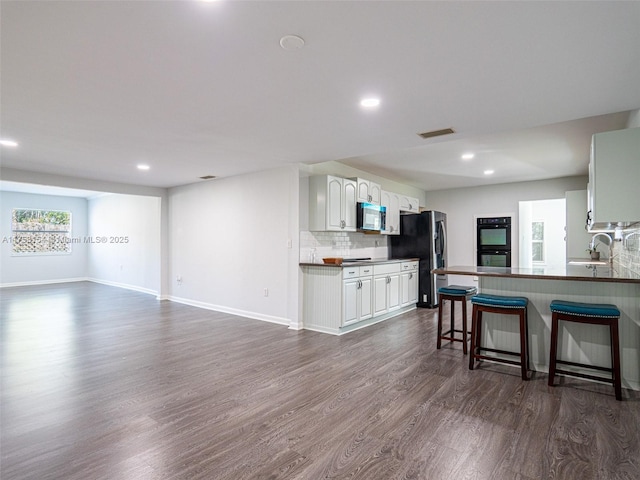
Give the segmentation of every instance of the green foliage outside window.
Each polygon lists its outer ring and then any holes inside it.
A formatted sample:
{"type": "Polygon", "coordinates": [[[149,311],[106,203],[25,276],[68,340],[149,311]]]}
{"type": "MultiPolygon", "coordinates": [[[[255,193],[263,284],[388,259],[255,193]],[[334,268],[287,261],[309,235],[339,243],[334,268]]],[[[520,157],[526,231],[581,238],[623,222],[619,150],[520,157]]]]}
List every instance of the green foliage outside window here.
{"type": "Polygon", "coordinates": [[[12,214],[12,234],[11,241],[13,254],[58,254],[71,253],[71,212],[39,209],[13,209],[12,214]]]}

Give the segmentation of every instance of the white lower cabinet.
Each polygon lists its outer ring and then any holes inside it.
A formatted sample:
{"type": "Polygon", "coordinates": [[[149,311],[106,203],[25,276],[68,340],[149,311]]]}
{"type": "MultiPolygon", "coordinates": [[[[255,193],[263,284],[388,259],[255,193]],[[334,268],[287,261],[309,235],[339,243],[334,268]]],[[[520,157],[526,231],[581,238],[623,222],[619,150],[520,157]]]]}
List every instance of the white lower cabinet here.
{"type": "Polygon", "coordinates": [[[401,284],[400,280],[401,270],[401,263],[374,265],[374,276],[373,280],[374,286],[374,308],[373,315],[381,315],[399,309],[401,301],[401,284]]]}
{"type": "Polygon", "coordinates": [[[343,307],[342,326],[346,326],[371,318],[373,315],[372,307],[373,303],[372,299],[373,287],[372,267],[352,267],[343,269],[343,307]]]}
{"type": "Polygon", "coordinates": [[[405,306],[418,303],[418,262],[402,262],[401,285],[401,292],[402,296],[401,301],[401,306],[405,306]]]}
{"type": "Polygon", "coordinates": [[[333,334],[340,334],[382,321],[415,308],[417,301],[418,270],[417,266],[418,262],[396,262],[366,265],[335,267],[303,265],[303,328],[333,334]]]}

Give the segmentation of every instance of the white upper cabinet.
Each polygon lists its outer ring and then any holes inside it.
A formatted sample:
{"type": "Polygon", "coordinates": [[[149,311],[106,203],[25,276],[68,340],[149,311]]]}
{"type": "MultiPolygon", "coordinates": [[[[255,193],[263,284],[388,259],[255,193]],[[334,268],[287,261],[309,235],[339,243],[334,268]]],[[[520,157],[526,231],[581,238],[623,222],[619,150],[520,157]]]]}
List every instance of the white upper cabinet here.
{"type": "Polygon", "coordinates": [[[381,194],[382,190],[380,185],[374,182],[365,179],[359,178],[351,179],[357,183],[357,202],[365,202],[374,204],[379,205],[381,204],[381,194]]]}
{"type": "Polygon", "coordinates": [[[397,194],[383,190],[381,194],[381,205],[386,207],[386,229],[380,232],[383,234],[392,235],[400,235],[400,210],[399,206],[400,202],[400,196],[397,194]]]}
{"type": "Polygon", "coordinates": [[[356,221],[357,185],[355,181],[329,175],[313,176],[309,178],[309,227],[311,231],[356,231],[356,221]]]}
{"type": "Polygon", "coordinates": [[[565,192],[566,223],[566,259],[577,258],[584,258],[588,256],[587,247],[591,240],[592,235],[585,228],[585,220],[586,216],[584,207],[587,202],[587,190],[580,190],[578,191],[569,191],[565,192]]]}
{"type": "Polygon", "coordinates": [[[400,211],[415,213],[419,213],[419,201],[417,198],[411,197],[404,195],[400,195],[400,211]]]}
{"type": "Polygon", "coordinates": [[[640,127],[636,128],[599,133],[592,136],[591,157],[589,166],[588,207],[590,211],[591,229],[613,229],[618,222],[624,225],[640,222],[640,127]]]}

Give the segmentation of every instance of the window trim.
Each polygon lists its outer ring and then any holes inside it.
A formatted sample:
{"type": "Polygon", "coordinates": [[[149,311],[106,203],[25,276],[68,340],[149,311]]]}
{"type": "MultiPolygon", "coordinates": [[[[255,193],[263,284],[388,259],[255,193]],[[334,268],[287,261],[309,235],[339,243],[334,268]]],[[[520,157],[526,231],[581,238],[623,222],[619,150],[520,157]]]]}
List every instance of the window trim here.
{"type": "Polygon", "coordinates": [[[11,257],[43,256],[60,256],[71,255],[73,252],[72,244],[77,242],[73,241],[72,233],[73,223],[73,211],[67,210],[40,208],[28,208],[14,207],[11,210],[11,257]],[[51,230],[47,229],[38,231],[31,230],[15,229],[13,220],[15,211],[28,211],[53,212],[59,212],[68,214],[69,218],[68,228],[65,230],[51,230]],[[14,250],[17,240],[17,234],[22,233],[63,234],[67,239],[66,243],[67,247],[67,251],[35,251],[17,252],[14,250]]]}
{"type": "Polygon", "coordinates": [[[539,265],[546,264],[546,253],[545,230],[545,220],[536,220],[531,222],[531,230],[532,234],[531,237],[532,257],[531,255],[532,260],[532,264],[539,265]],[[533,238],[533,232],[534,230],[533,225],[537,223],[542,224],[542,240],[537,240],[533,238]],[[533,244],[541,244],[542,248],[541,247],[542,260],[533,260],[533,244]]]}

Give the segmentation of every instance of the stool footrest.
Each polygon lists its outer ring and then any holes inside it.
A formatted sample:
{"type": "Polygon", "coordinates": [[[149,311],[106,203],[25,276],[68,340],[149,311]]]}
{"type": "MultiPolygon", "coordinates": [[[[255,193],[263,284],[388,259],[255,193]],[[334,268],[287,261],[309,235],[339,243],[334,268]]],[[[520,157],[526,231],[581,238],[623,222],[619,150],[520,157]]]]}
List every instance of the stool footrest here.
{"type": "Polygon", "coordinates": [[[517,366],[521,366],[521,362],[519,361],[501,358],[492,356],[478,354],[474,354],[474,358],[480,360],[486,360],[513,365],[517,366]]]}
{"type": "Polygon", "coordinates": [[[610,384],[612,383],[612,377],[605,377],[587,374],[559,369],[557,368],[555,374],[562,374],[568,376],[582,378],[587,379],[604,382],[610,384]]]}
{"type": "Polygon", "coordinates": [[[611,373],[613,370],[612,368],[592,365],[585,364],[581,363],[573,362],[562,360],[556,360],[556,364],[561,364],[578,367],[596,370],[600,371],[609,372],[611,373]]]}
{"type": "MultiPolygon", "coordinates": [[[[497,349],[495,349],[487,347],[475,347],[478,352],[484,351],[502,354],[510,355],[520,357],[520,353],[518,352],[509,351],[497,349]]],[[[520,364],[519,362],[518,365],[520,364]]]]}

